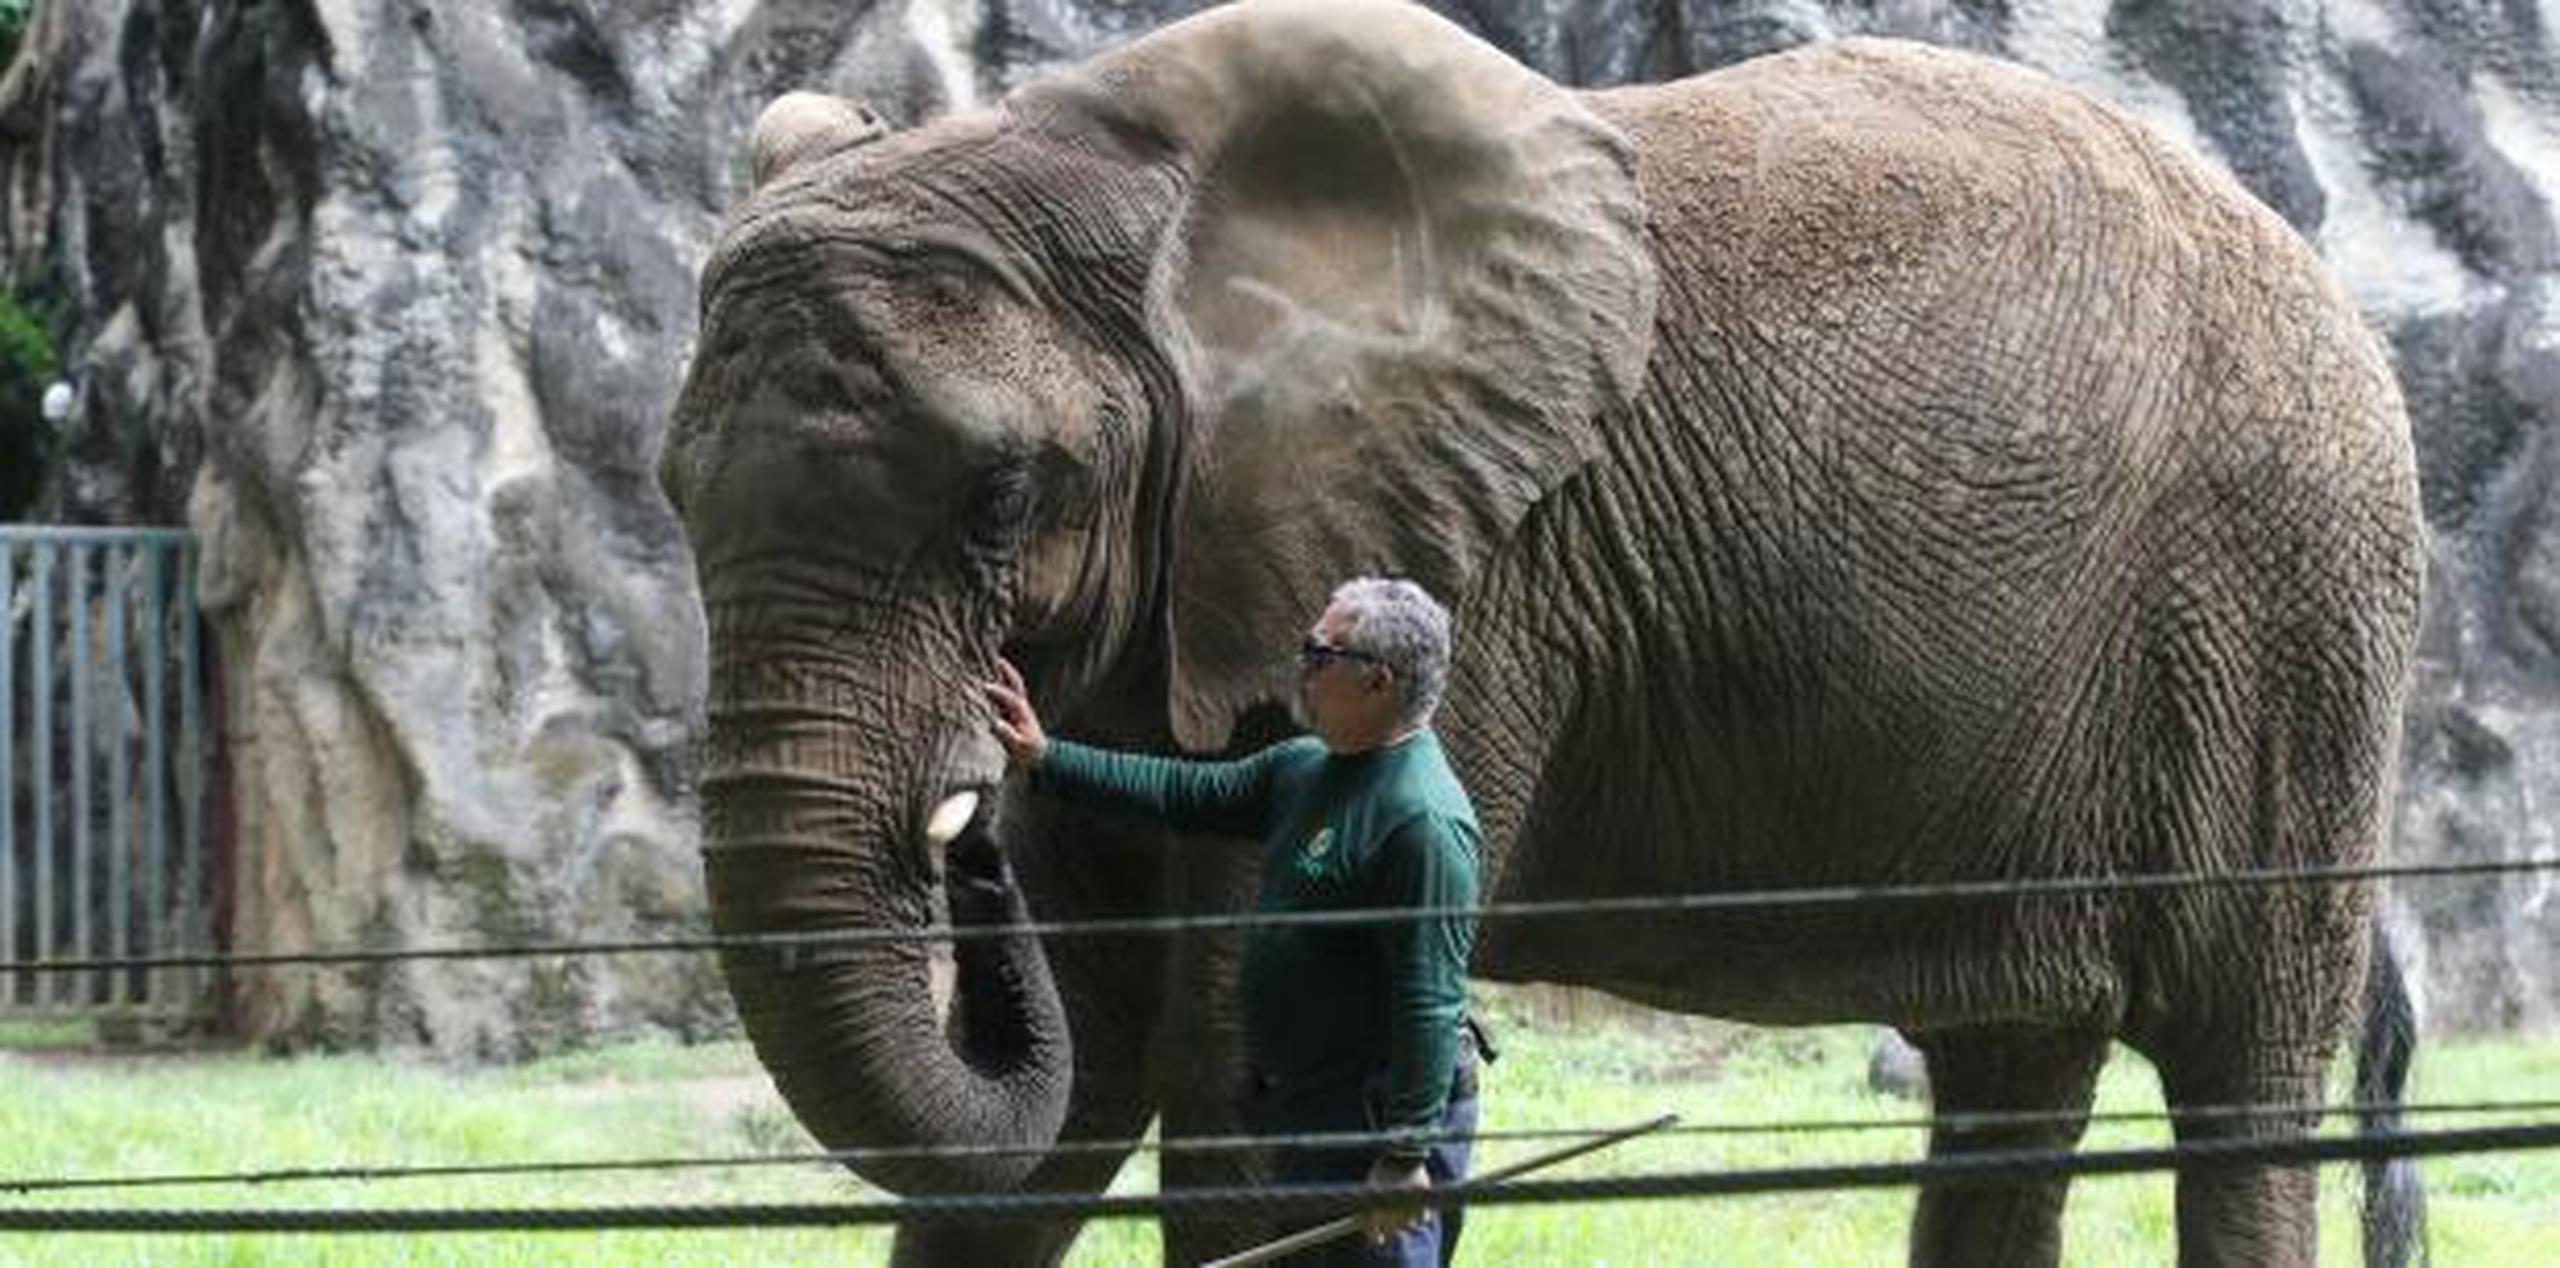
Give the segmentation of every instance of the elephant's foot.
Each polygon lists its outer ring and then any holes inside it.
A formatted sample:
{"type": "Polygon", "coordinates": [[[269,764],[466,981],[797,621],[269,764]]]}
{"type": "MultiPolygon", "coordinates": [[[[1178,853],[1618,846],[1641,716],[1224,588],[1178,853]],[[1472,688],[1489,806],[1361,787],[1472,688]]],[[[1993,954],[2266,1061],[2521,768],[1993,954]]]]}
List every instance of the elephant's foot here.
{"type": "Polygon", "coordinates": [[[2180,1268],[2309,1268],[2317,1262],[2316,1169],[2309,1167],[2237,1167],[2182,1170],[2177,1181],[2176,1211],[2180,1268]]]}
{"type": "Polygon", "coordinates": [[[1061,1262],[1079,1227],[1072,1222],[1008,1224],[970,1224],[944,1223],[900,1226],[895,1237],[891,1259],[892,1268],[1051,1268],[1061,1262]]]}
{"type": "MultiPolygon", "coordinates": [[[[1926,1059],[1934,1113],[1939,1116],[2024,1111],[2085,1114],[2092,1101],[2098,1073],[2108,1053],[2107,1036],[2027,1028],[1986,1028],[1915,1036],[1926,1059]]],[[[2069,1180],[2057,1178],[1994,1186],[1922,1189],[1912,1231],[1910,1263],[1916,1268],[1962,1265],[1992,1268],[2047,1268],[2059,1262],[2061,1215],[2069,1180]]],[[[1960,1131],[1941,1129],[1932,1134],[1931,1157],[1990,1150],[2069,1149],[2076,1144],[2086,1121],[2073,1119],[1960,1131]]]]}

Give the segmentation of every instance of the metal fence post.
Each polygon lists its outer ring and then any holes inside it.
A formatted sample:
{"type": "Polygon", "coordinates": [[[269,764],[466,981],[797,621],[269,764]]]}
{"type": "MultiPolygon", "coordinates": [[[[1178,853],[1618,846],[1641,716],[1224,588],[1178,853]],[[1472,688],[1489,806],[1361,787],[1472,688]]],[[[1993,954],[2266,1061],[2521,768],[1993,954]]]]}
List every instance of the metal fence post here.
{"type": "MultiPolygon", "coordinates": [[[[72,923],[70,954],[84,956],[100,954],[92,921],[91,876],[95,852],[91,798],[94,647],[90,613],[91,553],[85,545],[69,542],[59,552],[67,570],[63,584],[70,627],[70,751],[68,755],[71,816],[70,880],[72,923]]],[[[95,978],[54,975],[53,995],[77,1002],[94,1002],[95,978]]],[[[48,888],[43,901],[54,904],[60,897],[48,888]]],[[[58,954],[62,948],[49,946],[46,955],[58,954]]]]}
{"type": "MultiPolygon", "coordinates": [[[[34,601],[32,605],[31,711],[31,786],[34,802],[32,852],[35,954],[40,959],[55,954],[53,864],[52,689],[54,640],[53,631],[53,553],[39,545],[31,560],[34,601]]],[[[33,983],[36,1000],[47,1003],[58,995],[58,986],[41,977],[33,983]]]]}
{"type": "MultiPolygon", "coordinates": [[[[171,544],[155,542],[143,545],[143,613],[141,625],[146,637],[143,658],[143,716],[145,739],[143,767],[147,779],[142,899],[145,916],[141,949],[149,954],[164,951],[161,932],[173,917],[168,905],[166,822],[167,756],[165,717],[166,660],[170,650],[163,591],[167,575],[163,562],[171,544]]],[[[136,974],[127,987],[141,999],[152,1000],[158,997],[156,974],[136,974]]]]}
{"type": "MultiPolygon", "coordinates": [[[[200,564],[197,545],[191,541],[181,547],[181,586],[176,594],[179,610],[179,654],[183,657],[180,693],[180,791],[182,830],[178,937],[180,947],[210,948],[210,923],[204,919],[202,806],[210,756],[203,739],[200,701],[203,679],[200,664],[197,588],[200,564]]],[[[182,991],[192,999],[210,985],[209,971],[198,969],[184,975],[182,991]]]]}
{"type": "MultiPolygon", "coordinates": [[[[18,856],[15,829],[17,811],[15,738],[17,713],[15,686],[16,633],[17,623],[15,590],[16,544],[0,539],[0,956],[15,960],[20,953],[17,941],[17,884],[18,856]]],[[[16,974],[0,981],[0,1007],[16,1003],[20,983],[16,974]]]]}
{"type": "MultiPolygon", "coordinates": [[[[132,836],[130,750],[131,695],[127,670],[130,635],[128,613],[134,548],[110,546],[106,551],[102,588],[108,626],[105,643],[108,660],[107,682],[113,685],[108,717],[106,755],[109,785],[107,872],[109,955],[120,957],[131,955],[132,836]]],[[[126,1003],[125,974],[106,973],[105,1002],[126,1003]]]]}

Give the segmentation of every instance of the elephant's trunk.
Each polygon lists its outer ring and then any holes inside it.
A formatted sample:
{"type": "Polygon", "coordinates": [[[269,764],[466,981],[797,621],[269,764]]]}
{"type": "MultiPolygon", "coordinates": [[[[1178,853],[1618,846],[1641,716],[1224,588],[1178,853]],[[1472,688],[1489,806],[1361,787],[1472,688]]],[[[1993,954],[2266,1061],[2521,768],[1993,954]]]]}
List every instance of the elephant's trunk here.
{"type": "MultiPolygon", "coordinates": [[[[1016,1186],[1056,1138],[1065,1113],[1071,1061],[1064,1011],[1036,938],[1010,932],[960,941],[951,1025],[939,1024],[930,985],[930,946],[906,941],[787,949],[752,947],[724,951],[722,964],[748,1036],[799,1120],[829,1149],[947,1147],[964,1153],[855,1161],[856,1172],[902,1193],[992,1191],[1016,1186]]],[[[720,644],[715,632],[709,739],[703,782],[706,868],[715,928],[725,934],[919,927],[934,922],[933,867],[922,821],[891,753],[860,749],[884,747],[884,733],[811,698],[813,681],[844,689],[843,667],[793,665],[720,644]]],[[[952,921],[961,925],[1019,925],[1028,912],[980,816],[953,844],[943,873],[952,921]]],[[[929,790],[920,803],[931,808],[942,794],[929,790]]]]}

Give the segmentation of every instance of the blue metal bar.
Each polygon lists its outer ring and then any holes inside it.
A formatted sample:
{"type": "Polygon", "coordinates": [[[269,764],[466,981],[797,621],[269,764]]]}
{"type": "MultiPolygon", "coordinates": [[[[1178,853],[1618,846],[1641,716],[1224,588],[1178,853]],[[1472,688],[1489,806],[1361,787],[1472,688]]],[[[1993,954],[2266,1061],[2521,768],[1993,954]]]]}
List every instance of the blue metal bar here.
{"type": "MultiPolygon", "coordinates": [[[[81,953],[91,953],[99,947],[92,919],[91,875],[95,855],[91,799],[93,759],[92,729],[95,644],[91,633],[91,563],[94,552],[87,544],[58,545],[53,551],[68,569],[63,583],[71,633],[70,709],[71,742],[68,756],[71,815],[70,878],[73,946],[81,953]]],[[[90,980],[67,980],[56,987],[55,998],[87,999],[90,980]]],[[[58,905],[61,895],[47,886],[40,901],[58,905]]]]}
{"type": "MultiPolygon", "coordinates": [[[[14,747],[17,712],[15,689],[16,627],[15,592],[16,544],[0,539],[0,949],[14,959],[23,953],[17,942],[17,873],[19,864],[15,828],[17,808],[14,747]]],[[[0,1008],[16,1003],[19,981],[15,976],[0,980],[0,1008]]]]}
{"type": "MultiPolygon", "coordinates": [[[[142,555],[143,706],[146,825],[143,847],[143,947],[147,950],[167,947],[166,932],[172,923],[168,902],[168,863],[166,796],[168,780],[166,730],[166,660],[170,651],[163,593],[168,574],[163,561],[175,544],[156,541],[141,547],[142,555]]],[[[136,973],[127,979],[127,988],[142,1000],[157,1001],[166,996],[156,975],[136,973]]]]}
{"type": "MultiPolygon", "coordinates": [[[[202,885],[202,802],[208,757],[201,728],[202,675],[200,665],[197,583],[199,568],[198,548],[192,542],[181,549],[180,586],[177,595],[181,665],[179,762],[180,811],[182,824],[178,945],[190,951],[211,951],[208,922],[204,920],[202,885]]],[[[189,969],[181,980],[182,1000],[189,1007],[202,998],[208,984],[206,970],[189,969]]]]}
{"type": "MultiPolygon", "coordinates": [[[[33,653],[31,664],[31,785],[34,795],[33,886],[36,951],[41,956],[52,956],[60,951],[54,940],[53,832],[52,695],[54,672],[53,552],[41,549],[34,554],[33,653]]],[[[49,999],[61,988],[37,983],[38,1002],[49,999]]]]}
{"type": "MultiPolygon", "coordinates": [[[[107,760],[109,783],[109,827],[106,865],[110,944],[118,957],[131,953],[131,778],[130,689],[127,667],[129,640],[128,605],[136,546],[109,547],[102,593],[106,608],[107,630],[105,640],[108,664],[105,680],[113,693],[113,707],[107,716],[107,760]]],[[[123,1002],[125,976],[110,973],[106,984],[106,1002],[123,1002]]]]}

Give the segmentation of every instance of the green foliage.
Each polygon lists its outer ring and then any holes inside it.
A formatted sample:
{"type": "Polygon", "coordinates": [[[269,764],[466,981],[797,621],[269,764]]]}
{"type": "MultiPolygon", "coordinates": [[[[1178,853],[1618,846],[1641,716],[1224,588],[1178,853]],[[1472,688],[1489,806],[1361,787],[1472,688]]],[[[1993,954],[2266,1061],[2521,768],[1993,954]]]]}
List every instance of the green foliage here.
{"type": "MultiPolygon", "coordinates": [[[[0,291],[0,523],[22,519],[34,505],[59,457],[59,439],[53,427],[40,417],[44,390],[54,381],[58,363],[47,325],[14,293],[0,291]]],[[[0,0],[0,68],[13,61],[39,0],[0,0]]]]}
{"type": "MultiPolygon", "coordinates": [[[[67,1050],[52,1031],[0,1033],[38,1049],[0,1052],[0,1177],[802,1151],[809,1147],[744,1044],[634,1046],[503,1069],[456,1071],[359,1056],[270,1061],[244,1055],[134,1057],[67,1050]]],[[[1760,1031],[1713,1023],[1609,1017],[1568,1019],[1517,1010],[1494,998],[1504,1059],[1487,1073],[1487,1128],[1588,1128],[1678,1111],[1688,1123],[1914,1117],[1924,1110],[1865,1090],[1869,1030],[1760,1031]]],[[[1912,1198],[1907,1190],[1486,1209],[1469,1216],[1465,1264],[1821,1266],[1900,1263],[1912,1198]]],[[[0,1237],[0,1263],[34,1265],[154,1264],[399,1265],[843,1264],[885,1261],[885,1231],[781,1230],[388,1237],[0,1237]]],[[[65,1193],[20,1198],[69,1206],[312,1207],[849,1201],[882,1197],[833,1167],[791,1166],[720,1171],[493,1177],[65,1193]]],[[[2560,1257],[2560,1155],[2545,1151],[2427,1161],[2435,1263],[2549,1263],[2560,1257]]],[[[1916,1158],[1918,1131],[1846,1134],[1653,1136],[1563,1166],[1552,1177],[1916,1158]]],[[[2068,1265],[2165,1264],[2176,1259],[2169,1178],[2144,1176],[2085,1181],[2074,1187],[2066,1232],[2068,1265]]],[[[2441,1102],[2550,1097],[2560,1092],[2560,1046],[2549,1036],[2430,1043],[2419,1055],[2413,1098],[2441,1102]]],[[[1155,1229],[1135,1220],[1089,1225],[1068,1260],[1069,1268],[1152,1268],[1160,1261],[1155,1229]]],[[[2354,1169],[2322,1169],[2322,1260],[2357,1263],[2354,1169]]],[[[2135,1056],[2120,1052],[2101,1087],[2101,1110],[2157,1110],[2157,1076],[2135,1056]]],[[[2159,1123],[2093,1126],[2089,1148],[2126,1148],[2167,1142],[2159,1123]]],[[[1488,1141],[1478,1166],[1496,1167],[1554,1142],[1488,1141]]],[[[1122,1193],[1152,1190],[1157,1173],[1142,1154],[1114,1185],[1122,1193]]]]}
{"type": "Polygon", "coordinates": [[[32,17],[37,0],[0,0],[0,66],[14,57],[25,29],[32,17]]]}
{"type": "Polygon", "coordinates": [[[97,1046],[96,1024],[82,1021],[38,1020],[13,1020],[0,1023],[0,1051],[13,1053],[55,1051],[77,1051],[97,1046]]]}
{"type": "Polygon", "coordinates": [[[31,509],[60,453],[59,433],[41,415],[42,397],[57,374],[57,356],[46,325],[14,294],[0,292],[0,523],[20,519],[31,509]]]}

